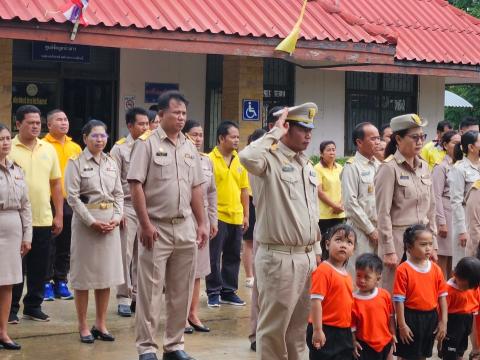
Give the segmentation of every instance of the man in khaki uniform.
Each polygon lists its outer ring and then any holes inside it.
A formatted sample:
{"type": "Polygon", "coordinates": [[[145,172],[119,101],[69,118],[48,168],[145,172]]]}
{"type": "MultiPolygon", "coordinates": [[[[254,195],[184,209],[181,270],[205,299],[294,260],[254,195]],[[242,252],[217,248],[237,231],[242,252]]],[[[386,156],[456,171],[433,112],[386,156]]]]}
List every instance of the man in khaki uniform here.
{"type": "Polygon", "coordinates": [[[117,311],[120,316],[130,317],[135,308],[136,295],[137,259],[137,217],[131,201],[130,191],[127,176],[130,164],[131,151],[135,140],[149,129],[149,122],[147,110],[135,107],[127,111],[126,116],[126,123],[129,131],[129,135],[117,141],[110,153],[113,159],[115,160],[120,171],[120,175],[124,197],[123,218],[120,231],[122,247],[122,260],[125,283],[117,287],[117,298],[118,304],[117,311]]]}
{"type": "Polygon", "coordinates": [[[364,122],[357,125],[354,130],[352,135],[352,139],[357,149],[355,155],[347,161],[341,174],[342,192],[342,196],[344,200],[344,206],[347,219],[347,223],[353,227],[357,236],[357,242],[354,255],[349,259],[348,266],[349,273],[354,277],[356,256],[366,252],[376,253],[378,241],[378,230],[376,229],[377,219],[374,184],[374,177],[380,163],[374,158],[375,151],[380,142],[380,138],[378,130],[375,126],[368,122],[364,122]]]}
{"type": "Polygon", "coordinates": [[[316,266],[314,247],[319,251],[320,231],[318,225],[317,180],[315,172],[309,160],[303,153],[310,143],[314,117],[318,107],[312,102],[283,111],[272,130],[260,139],[252,143],[239,153],[240,161],[250,173],[256,176],[255,187],[257,194],[255,236],[258,246],[255,262],[259,299],[259,310],[257,332],[257,358],[266,360],[277,359],[302,359],[305,348],[305,333],[309,310],[309,291],[311,274],[316,266]]]}
{"type": "Polygon", "coordinates": [[[383,287],[390,291],[392,290],[395,271],[401,259],[404,252],[403,235],[406,228],[414,224],[424,224],[433,234],[434,250],[432,254],[433,260],[437,261],[437,252],[438,246],[436,238],[435,207],[435,199],[430,170],[427,163],[418,156],[424,139],[423,128],[428,123],[415,114],[406,114],[392,119],[390,125],[395,135],[385,151],[393,153],[387,157],[379,168],[375,178],[375,191],[378,220],[379,240],[378,253],[383,259],[385,266],[382,276],[383,287]]]}
{"type": "Polygon", "coordinates": [[[204,181],[201,163],[196,148],[181,132],[186,120],[187,99],[177,91],[168,91],[159,97],[159,113],[162,118],[161,126],[151,133],[142,135],[135,143],[131,157],[130,167],[127,177],[130,187],[132,202],[138,217],[141,243],[138,249],[138,289],[136,315],[137,340],[136,344],[140,360],[156,360],[157,341],[156,336],[159,329],[162,291],[165,286],[166,316],[163,360],[186,360],[194,359],[184,352],[184,341],[183,334],[189,308],[189,296],[193,287],[197,245],[203,247],[208,238],[208,231],[205,224],[203,195],[201,186],[204,181]],[[192,211],[198,224],[196,232],[192,211]]]}

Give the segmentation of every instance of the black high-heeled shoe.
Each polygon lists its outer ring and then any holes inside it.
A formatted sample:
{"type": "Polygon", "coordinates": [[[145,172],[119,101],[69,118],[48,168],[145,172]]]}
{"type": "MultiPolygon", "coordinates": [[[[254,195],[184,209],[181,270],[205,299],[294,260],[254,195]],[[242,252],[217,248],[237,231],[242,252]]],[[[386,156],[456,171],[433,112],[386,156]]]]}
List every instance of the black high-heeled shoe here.
{"type": "Polygon", "coordinates": [[[210,332],[210,330],[207,326],[194,324],[193,322],[188,319],[187,318],[188,322],[193,329],[198,332],[210,332]]]}
{"type": "Polygon", "coordinates": [[[0,341],[0,346],[7,350],[19,350],[21,349],[21,345],[12,340],[12,342],[8,342],[0,341]]]}
{"type": "Polygon", "coordinates": [[[91,334],[84,336],[83,337],[80,333],[80,341],[83,343],[90,344],[94,343],[95,338],[94,338],[92,334],[91,334]]]}
{"type": "Polygon", "coordinates": [[[94,326],[93,326],[91,330],[91,332],[92,336],[96,339],[99,339],[103,341],[115,341],[115,340],[114,336],[109,333],[104,333],[99,330],[94,326]]]}

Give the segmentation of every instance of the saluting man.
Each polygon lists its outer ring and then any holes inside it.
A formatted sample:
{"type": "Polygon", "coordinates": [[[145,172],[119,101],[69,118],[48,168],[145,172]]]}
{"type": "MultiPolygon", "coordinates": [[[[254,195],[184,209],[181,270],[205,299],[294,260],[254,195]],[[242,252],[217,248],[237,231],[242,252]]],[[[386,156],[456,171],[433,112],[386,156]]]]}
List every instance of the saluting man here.
{"type": "Polygon", "coordinates": [[[136,295],[137,259],[137,218],[131,200],[129,185],[127,180],[127,176],[130,165],[130,159],[133,146],[135,140],[149,129],[149,121],[147,111],[141,108],[135,107],[127,111],[126,116],[126,123],[129,131],[129,135],[117,141],[110,151],[111,156],[116,162],[119,169],[124,197],[123,219],[120,225],[120,232],[122,247],[122,254],[123,270],[125,282],[121,285],[117,287],[117,298],[118,304],[117,311],[120,316],[130,317],[135,308],[136,295]]]}
{"type": "Polygon", "coordinates": [[[127,177],[134,207],[139,221],[140,239],[138,262],[138,289],[136,315],[137,341],[137,349],[140,360],[157,360],[156,351],[158,347],[156,336],[159,329],[162,292],[165,285],[166,318],[163,351],[163,360],[193,360],[184,350],[184,329],[189,309],[189,297],[193,288],[197,247],[202,248],[208,239],[208,231],[206,227],[202,185],[205,181],[199,156],[195,146],[181,132],[186,120],[188,101],[179,91],[167,91],[159,97],[159,114],[162,119],[161,126],[151,133],[143,135],[135,142],[131,157],[130,167],[127,177]],[[197,229],[192,215],[192,211],[197,222],[197,229]]]}
{"type": "Polygon", "coordinates": [[[320,231],[318,226],[317,179],[316,174],[311,163],[303,153],[311,141],[314,117],[317,112],[317,106],[313,103],[307,103],[284,111],[272,129],[262,138],[252,143],[239,153],[240,160],[250,174],[255,175],[256,201],[256,216],[255,235],[258,246],[255,262],[258,289],[259,316],[257,328],[257,358],[266,360],[277,359],[301,359],[305,348],[305,332],[308,318],[310,298],[309,294],[311,274],[317,265],[314,251],[320,253],[320,231]]]}
{"type": "Polygon", "coordinates": [[[354,228],[357,236],[357,242],[355,252],[348,262],[348,270],[352,277],[355,272],[355,261],[357,256],[365,252],[376,253],[379,235],[376,227],[377,219],[376,204],[374,182],[374,177],[379,166],[380,162],[374,157],[376,149],[380,142],[380,136],[377,128],[369,122],[364,122],[357,125],[354,130],[352,135],[352,139],[357,149],[355,155],[347,161],[341,174],[342,192],[344,200],[344,206],[348,224],[354,228]]]}

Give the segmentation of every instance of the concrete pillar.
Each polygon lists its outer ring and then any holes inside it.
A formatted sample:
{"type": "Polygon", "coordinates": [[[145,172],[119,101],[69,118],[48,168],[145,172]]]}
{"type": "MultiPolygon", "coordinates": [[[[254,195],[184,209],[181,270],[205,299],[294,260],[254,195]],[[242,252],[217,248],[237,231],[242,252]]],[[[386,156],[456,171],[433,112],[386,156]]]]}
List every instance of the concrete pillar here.
{"type": "Polygon", "coordinates": [[[240,131],[240,148],[245,147],[248,136],[256,129],[262,127],[263,95],[263,58],[239,56],[225,56],[223,63],[223,81],[222,104],[222,119],[235,121],[239,123],[240,131]],[[256,100],[260,100],[260,108],[259,121],[242,121],[242,108],[244,99],[256,100]]]}
{"type": "Polygon", "coordinates": [[[11,125],[12,97],[12,88],[13,68],[12,66],[13,62],[13,40],[5,39],[0,39],[0,123],[7,125],[10,129],[11,125]]]}

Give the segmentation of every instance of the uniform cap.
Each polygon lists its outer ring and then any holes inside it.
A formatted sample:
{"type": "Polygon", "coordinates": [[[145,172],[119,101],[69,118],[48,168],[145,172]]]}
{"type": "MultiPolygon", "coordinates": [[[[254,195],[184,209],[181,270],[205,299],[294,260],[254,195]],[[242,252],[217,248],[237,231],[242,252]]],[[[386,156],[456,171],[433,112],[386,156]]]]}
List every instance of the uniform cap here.
{"type": "MultiPolygon", "coordinates": [[[[314,117],[318,112],[318,108],[316,104],[312,102],[308,102],[301,105],[296,106],[288,108],[288,112],[287,121],[293,121],[297,122],[300,126],[312,129],[314,128],[314,117]]],[[[274,114],[275,116],[280,115],[283,111],[279,111],[274,114]]]]}
{"type": "Polygon", "coordinates": [[[390,126],[393,132],[395,132],[412,128],[419,127],[424,127],[428,125],[428,120],[422,119],[419,115],[415,114],[406,114],[392,118],[390,122],[390,126]]]}

